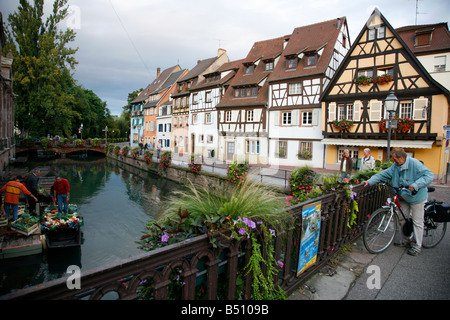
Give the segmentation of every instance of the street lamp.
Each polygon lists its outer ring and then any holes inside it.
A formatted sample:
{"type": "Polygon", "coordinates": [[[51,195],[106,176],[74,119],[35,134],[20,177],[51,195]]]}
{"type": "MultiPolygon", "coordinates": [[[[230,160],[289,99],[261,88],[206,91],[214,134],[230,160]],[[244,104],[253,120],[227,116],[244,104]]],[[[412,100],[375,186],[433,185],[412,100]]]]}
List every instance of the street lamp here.
{"type": "Polygon", "coordinates": [[[390,92],[388,96],[386,97],[385,102],[385,108],[388,113],[388,129],[387,150],[387,161],[390,161],[390,143],[391,138],[392,122],[393,114],[396,112],[398,104],[398,100],[396,96],[393,92],[390,92]]]}
{"type": "Polygon", "coordinates": [[[82,136],[83,124],[81,124],[80,129],[81,139],[82,141],[82,136]]]}

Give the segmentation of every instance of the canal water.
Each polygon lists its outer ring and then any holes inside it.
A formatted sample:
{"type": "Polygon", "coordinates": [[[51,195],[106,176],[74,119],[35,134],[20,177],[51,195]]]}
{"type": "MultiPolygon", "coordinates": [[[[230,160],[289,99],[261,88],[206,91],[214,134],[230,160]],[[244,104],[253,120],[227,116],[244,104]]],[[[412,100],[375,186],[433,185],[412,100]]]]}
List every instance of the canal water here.
{"type": "Polygon", "coordinates": [[[67,276],[67,267],[75,264],[85,271],[140,254],[136,243],[140,238],[148,221],[160,215],[163,201],[172,191],[182,188],[179,184],[173,182],[152,174],[116,161],[103,158],[89,158],[84,160],[59,159],[43,163],[34,163],[29,167],[38,166],[43,169],[42,175],[54,176],[58,174],[69,180],[71,191],[71,203],[77,204],[79,213],[84,217],[84,225],[82,229],[82,245],[77,248],[54,249],[46,250],[41,254],[24,257],[0,260],[0,295],[19,289],[67,276]]]}

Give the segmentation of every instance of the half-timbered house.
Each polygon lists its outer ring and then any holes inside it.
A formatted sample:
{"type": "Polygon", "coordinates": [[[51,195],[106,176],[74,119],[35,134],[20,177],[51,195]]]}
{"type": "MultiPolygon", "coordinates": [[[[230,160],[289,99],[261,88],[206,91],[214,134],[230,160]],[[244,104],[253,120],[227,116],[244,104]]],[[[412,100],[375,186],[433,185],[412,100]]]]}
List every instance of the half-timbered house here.
{"type": "MultiPolygon", "coordinates": [[[[181,67],[178,65],[165,70],[161,73],[160,68],[157,69],[157,75],[154,81],[147,86],[131,103],[131,116],[130,145],[135,146],[141,143],[154,143],[156,139],[156,125],[157,103],[162,102],[161,98],[165,93],[171,89],[171,86],[166,86],[164,90],[160,90],[172,74],[176,72],[182,72],[181,67]]],[[[166,99],[170,98],[168,95],[166,99]]]]}
{"type": "Polygon", "coordinates": [[[279,60],[289,36],[256,42],[245,59],[240,62],[239,69],[230,84],[230,88],[225,93],[220,103],[216,106],[219,117],[218,125],[219,135],[219,160],[226,161],[232,161],[236,160],[242,162],[246,161],[253,164],[268,164],[268,128],[267,113],[269,84],[268,78],[279,60]]]}
{"type": "Polygon", "coordinates": [[[176,90],[171,96],[173,100],[172,115],[172,137],[173,141],[172,146],[172,152],[180,156],[195,153],[190,146],[194,146],[194,142],[189,140],[189,127],[191,120],[189,114],[191,95],[190,89],[194,87],[205,79],[205,75],[209,74],[225,63],[230,61],[225,50],[219,48],[217,56],[208,59],[198,60],[197,65],[182,78],[177,83],[176,90]]]}
{"type": "Polygon", "coordinates": [[[308,166],[323,167],[324,152],[323,151],[321,123],[321,105],[318,99],[330,81],[349,49],[350,43],[346,18],[340,18],[297,28],[293,32],[289,39],[281,57],[269,79],[270,88],[269,95],[269,162],[272,165],[308,166]]]}
{"type": "Polygon", "coordinates": [[[449,92],[432,78],[384,16],[376,8],[366,23],[321,98],[323,111],[322,126],[324,138],[322,142],[326,147],[326,168],[339,169],[339,161],[344,149],[349,149],[353,158],[361,158],[364,148],[369,147],[376,160],[387,161],[387,138],[386,120],[388,116],[384,101],[391,92],[397,97],[398,105],[395,116],[397,127],[392,129],[391,147],[404,147],[408,154],[420,160],[437,175],[442,174],[444,165],[443,126],[447,124],[449,108],[449,92]]]}
{"type": "Polygon", "coordinates": [[[239,68],[240,61],[226,62],[216,70],[204,76],[204,80],[199,83],[191,89],[190,119],[189,132],[191,139],[191,154],[202,155],[204,159],[208,159],[212,160],[217,159],[219,146],[218,131],[218,117],[216,107],[222,98],[230,83],[239,68]]]}

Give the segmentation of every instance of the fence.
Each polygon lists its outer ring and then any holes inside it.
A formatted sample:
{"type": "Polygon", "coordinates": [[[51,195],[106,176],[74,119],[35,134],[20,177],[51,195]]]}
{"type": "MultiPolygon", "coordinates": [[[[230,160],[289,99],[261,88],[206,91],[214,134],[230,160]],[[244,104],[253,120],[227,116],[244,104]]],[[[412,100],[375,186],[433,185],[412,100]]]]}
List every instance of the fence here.
{"type": "MultiPolygon", "coordinates": [[[[153,299],[168,299],[173,290],[174,280],[174,272],[180,276],[180,281],[185,284],[179,288],[179,298],[189,300],[200,298],[211,300],[222,299],[232,300],[239,296],[244,299],[251,299],[252,283],[251,273],[244,276],[241,272],[248,263],[252,248],[250,238],[241,241],[222,239],[223,247],[213,248],[205,234],[188,240],[82,273],[80,281],[82,290],[68,290],[67,279],[63,278],[25,289],[0,297],[0,299],[87,299],[96,300],[104,298],[137,299],[139,287],[145,281],[151,284],[153,299]]],[[[360,236],[368,214],[383,204],[386,198],[386,190],[375,186],[363,188],[361,184],[354,188],[359,209],[355,225],[350,228],[347,223],[349,217],[347,198],[341,193],[327,195],[289,208],[298,219],[296,225],[275,238],[275,260],[283,262],[284,267],[279,269],[278,274],[274,279],[287,294],[294,292],[305,280],[324,265],[349,242],[360,236]],[[316,263],[297,277],[297,267],[300,257],[300,241],[302,234],[301,214],[304,207],[317,201],[321,201],[322,217],[316,263]]]]}

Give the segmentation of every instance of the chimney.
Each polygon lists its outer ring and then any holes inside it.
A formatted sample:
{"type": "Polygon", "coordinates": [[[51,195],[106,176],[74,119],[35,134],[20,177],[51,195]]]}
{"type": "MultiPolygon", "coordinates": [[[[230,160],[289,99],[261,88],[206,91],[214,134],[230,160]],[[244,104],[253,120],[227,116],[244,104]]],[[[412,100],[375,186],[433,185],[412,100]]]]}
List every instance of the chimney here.
{"type": "Polygon", "coordinates": [[[218,51],[218,55],[217,56],[219,57],[227,52],[225,49],[223,49],[219,48],[218,51]]]}
{"type": "Polygon", "coordinates": [[[157,70],[157,77],[159,77],[160,76],[161,68],[158,67],[157,70]]]}

